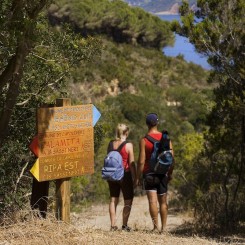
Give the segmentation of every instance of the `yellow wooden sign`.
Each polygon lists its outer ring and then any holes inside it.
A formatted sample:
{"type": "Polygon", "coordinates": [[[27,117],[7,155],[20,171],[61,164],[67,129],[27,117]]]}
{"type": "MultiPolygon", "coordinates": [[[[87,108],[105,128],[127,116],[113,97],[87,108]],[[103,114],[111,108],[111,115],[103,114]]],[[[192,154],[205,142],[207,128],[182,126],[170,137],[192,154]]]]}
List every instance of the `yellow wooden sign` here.
{"type": "Polygon", "coordinates": [[[94,132],[93,127],[94,123],[93,118],[93,112],[94,110],[93,105],[81,105],[79,106],[56,107],[48,108],[39,108],[38,111],[38,159],[31,170],[32,173],[38,181],[44,181],[83,175],[84,174],[90,174],[94,173],[94,132]]]}
{"type": "Polygon", "coordinates": [[[38,119],[38,134],[50,132],[62,131],[67,130],[77,130],[86,128],[93,127],[93,107],[92,103],[87,105],[69,106],[62,107],[40,108],[39,107],[37,115],[38,119]]]}

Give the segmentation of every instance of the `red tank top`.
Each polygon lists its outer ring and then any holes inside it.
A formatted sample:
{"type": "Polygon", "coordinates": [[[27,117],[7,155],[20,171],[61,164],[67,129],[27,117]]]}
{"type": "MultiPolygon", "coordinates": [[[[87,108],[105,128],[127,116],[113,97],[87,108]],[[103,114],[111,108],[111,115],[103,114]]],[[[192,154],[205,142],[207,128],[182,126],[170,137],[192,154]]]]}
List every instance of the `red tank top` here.
{"type": "Polygon", "coordinates": [[[120,153],[122,156],[124,168],[126,172],[129,171],[130,171],[129,164],[129,155],[126,151],[126,145],[124,145],[121,151],[120,152],[120,153]]]}
{"type": "MultiPolygon", "coordinates": [[[[150,172],[149,164],[149,160],[152,152],[153,152],[153,145],[148,139],[144,138],[145,144],[145,158],[146,156],[143,172],[145,174],[150,172]]],[[[150,133],[152,134],[148,134],[155,139],[160,141],[161,137],[162,137],[162,133],[150,133]]]]}

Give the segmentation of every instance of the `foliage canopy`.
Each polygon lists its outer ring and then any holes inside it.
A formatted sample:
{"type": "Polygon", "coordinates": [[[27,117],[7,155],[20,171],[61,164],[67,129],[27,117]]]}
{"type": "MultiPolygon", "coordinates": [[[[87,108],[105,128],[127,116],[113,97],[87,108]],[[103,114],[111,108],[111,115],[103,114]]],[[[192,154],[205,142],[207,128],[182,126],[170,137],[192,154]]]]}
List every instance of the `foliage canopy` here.
{"type": "Polygon", "coordinates": [[[173,29],[183,35],[187,35],[198,51],[208,56],[208,60],[213,68],[209,78],[209,82],[214,82],[220,85],[214,91],[214,97],[215,103],[208,118],[209,131],[205,138],[206,144],[205,154],[199,160],[200,164],[206,169],[207,184],[203,185],[196,179],[200,188],[197,194],[199,216],[202,221],[207,221],[212,225],[216,225],[229,229],[233,229],[239,225],[239,222],[245,222],[244,207],[245,207],[244,188],[244,181],[245,173],[244,169],[245,157],[245,130],[244,97],[245,85],[244,81],[245,75],[245,54],[244,45],[245,35],[244,26],[245,2],[240,0],[217,1],[213,0],[198,0],[199,11],[194,13],[190,10],[187,2],[185,1],[180,10],[182,14],[183,25],[181,26],[177,23],[173,23],[173,29]],[[201,18],[201,22],[195,22],[194,14],[197,18],[201,18]],[[206,205],[209,200],[209,206],[206,205]]]}
{"type": "Polygon", "coordinates": [[[0,7],[1,18],[0,19],[1,28],[0,45],[0,93],[1,97],[0,104],[0,169],[1,173],[0,186],[0,194],[5,197],[4,209],[9,210],[23,204],[25,193],[30,185],[31,176],[23,174],[29,169],[34,160],[30,153],[28,146],[36,133],[35,111],[37,107],[43,104],[53,104],[57,97],[67,96],[66,85],[72,69],[82,61],[80,60],[89,59],[99,52],[99,41],[93,38],[84,39],[65,26],[60,30],[50,27],[43,11],[42,10],[49,4],[45,1],[6,1],[0,7]]]}
{"type": "Polygon", "coordinates": [[[131,8],[124,2],[120,0],[115,0],[111,1],[105,0],[98,1],[86,0],[82,1],[76,0],[69,1],[65,0],[56,0],[56,4],[51,7],[49,11],[49,18],[51,23],[55,24],[68,21],[73,23],[75,29],[84,35],[105,34],[117,42],[127,42],[135,45],[138,44],[148,47],[154,47],[160,49],[167,45],[173,43],[173,34],[170,29],[170,24],[161,20],[160,18],[146,12],[140,8],[131,8]]]}

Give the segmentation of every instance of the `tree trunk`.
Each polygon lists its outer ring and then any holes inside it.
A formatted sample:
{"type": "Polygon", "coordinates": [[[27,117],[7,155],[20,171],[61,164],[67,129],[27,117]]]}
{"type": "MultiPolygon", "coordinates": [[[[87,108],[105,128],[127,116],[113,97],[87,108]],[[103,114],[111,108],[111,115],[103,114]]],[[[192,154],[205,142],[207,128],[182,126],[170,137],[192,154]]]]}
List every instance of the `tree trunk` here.
{"type": "Polygon", "coordinates": [[[3,141],[3,140],[6,135],[8,126],[17,98],[19,94],[20,83],[23,75],[23,68],[25,59],[28,54],[30,50],[30,48],[28,44],[29,42],[25,39],[27,38],[23,38],[20,42],[17,48],[15,56],[11,59],[5,70],[0,77],[1,85],[2,86],[9,84],[3,110],[2,111],[0,117],[0,147],[3,141]]]}
{"type": "Polygon", "coordinates": [[[25,60],[30,51],[32,47],[32,42],[31,40],[34,34],[34,30],[36,26],[36,22],[35,20],[40,12],[47,4],[49,0],[40,0],[35,4],[31,4],[27,1],[23,0],[13,0],[11,10],[11,14],[9,20],[10,26],[15,23],[22,22],[29,17],[29,20],[26,20],[26,25],[22,26],[21,30],[18,30],[19,34],[17,42],[17,46],[15,55],[9,60],[8,64],[5,69],[0,76],[0,93],[3,93],[4,88],[6,85],[7,90],[3,108],[0,115],[0,146],[1,146],[6,135],[11,116],[17,100],[19,93],[20,83],[23,76],[23,69],[25,60]]]}

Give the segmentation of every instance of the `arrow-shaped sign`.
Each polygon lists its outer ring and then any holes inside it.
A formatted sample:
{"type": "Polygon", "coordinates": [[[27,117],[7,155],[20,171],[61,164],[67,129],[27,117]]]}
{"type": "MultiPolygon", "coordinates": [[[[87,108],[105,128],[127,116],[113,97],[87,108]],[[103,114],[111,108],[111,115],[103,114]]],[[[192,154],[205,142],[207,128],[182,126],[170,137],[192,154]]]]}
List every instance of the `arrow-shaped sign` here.
{"type": "Polygon", "coordinates": [[[37,159],[30,171],[35,178],[39,181],[39,159],[37,159]]]}
{"type": "Polygon", "coordinates": [[[38,149],[38,136],[37,135],[35,136],[34,137],[30,145],[29,146],[30,151],[31,150],[34,155],[38,157],[39,150],[38,149]]]}
{"type": "Polygon", "coordinates": [[[99,119],[101,115],[101,114],[93,104],[93,128],[99,119]]]}

